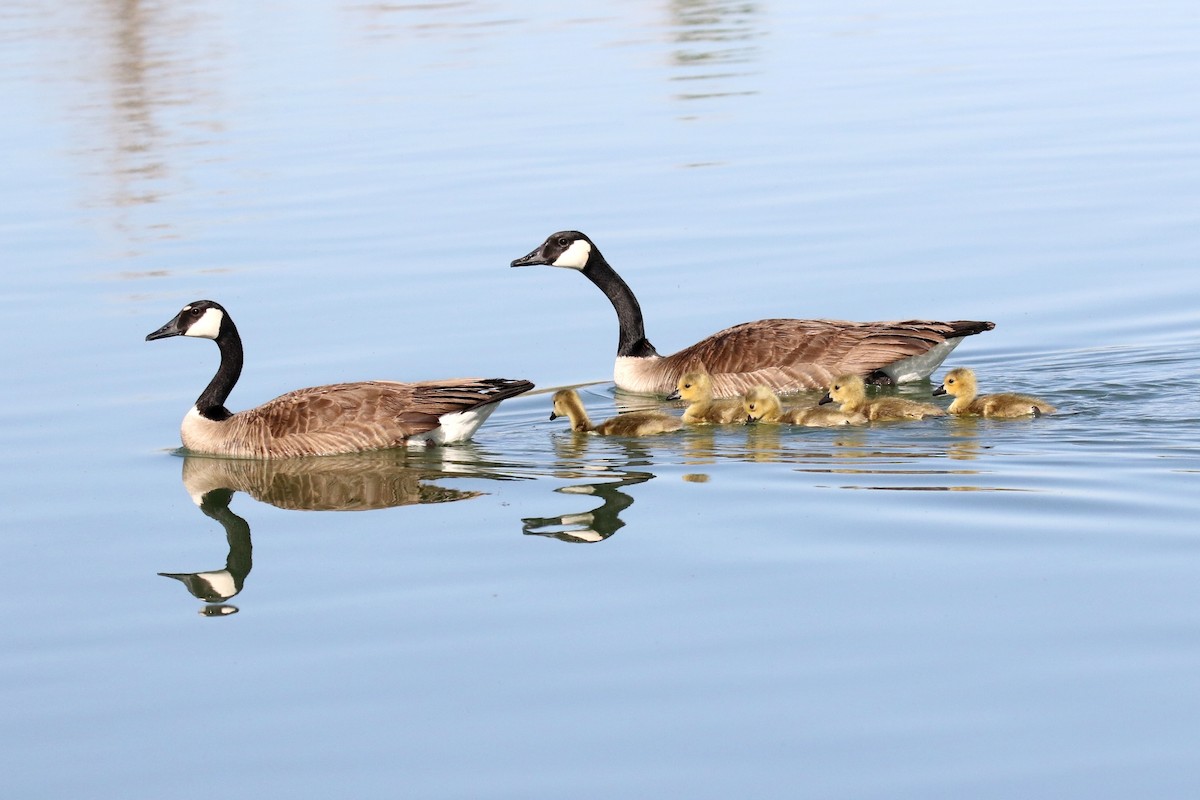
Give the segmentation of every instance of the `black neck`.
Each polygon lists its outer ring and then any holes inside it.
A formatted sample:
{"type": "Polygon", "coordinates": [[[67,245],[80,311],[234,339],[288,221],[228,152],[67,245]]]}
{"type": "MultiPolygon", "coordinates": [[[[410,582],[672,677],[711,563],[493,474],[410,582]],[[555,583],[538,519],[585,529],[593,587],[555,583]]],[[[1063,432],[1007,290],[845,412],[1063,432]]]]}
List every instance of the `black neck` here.
{"type": "Polygon", "coordinates": [[[658,355],[654,347],[645,337],[643,318],[639,303],[630,288],[608,263],[594,246],[587,265],[582,273],[602,290],[611,302],[618,316],[619,330],[618,356],[645,357],[658,355]]]}
{"type": "Polygon", "coordinates": [[[243,365],[243,350],[240,337],[231,319],[226,315],[222,320],[220,330],[216,340],[221,356],[220,364],[215,375],[196,402],[196,408],[201,415],[210,420],[219,421],[229,418],[233,414],[223,405],[240,377],[243,365]]]}

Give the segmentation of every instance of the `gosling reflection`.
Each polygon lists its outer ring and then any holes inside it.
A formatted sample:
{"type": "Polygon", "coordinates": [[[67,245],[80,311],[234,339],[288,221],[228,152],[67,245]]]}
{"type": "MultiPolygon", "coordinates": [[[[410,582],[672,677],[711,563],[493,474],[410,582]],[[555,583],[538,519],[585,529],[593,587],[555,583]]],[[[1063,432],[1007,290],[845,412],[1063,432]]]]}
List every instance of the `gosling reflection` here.
{"type": "Polygon", "coordinates": [[[556,462],[553,475],[560,478],[584,480],[555,490],[567,494],[592,496],[603,500],[600,505],[588,511],[555,516],[526,518],[522,520],[524,534],[548,537],[571,543],[596,543],[609,538],[626,524],[619,515],[634,503],[634,498],[624,490],[634,485],[646,482],[655,477],[653,472],[631,468],[652,465],[650,450],[634,441],[595,438],[572,435],[555,439],[556,462]]]}
{"type": "Polygon", "coordinates": [[[241,592],[245,581],[252,568],[252,545],[249,524],[228,507],[234,493],[231,489],[221,488],[206,492],[198,503],[202,512],[219,523],[224,528],[228,545],[228,552],[224,569],[187,573],[174,573],[160,572],[159,575],[180,581],[193,596],[207,604],[200,613],[205,616],[224,616],[236,612],[237,608],[225,603],[241,592]]]}

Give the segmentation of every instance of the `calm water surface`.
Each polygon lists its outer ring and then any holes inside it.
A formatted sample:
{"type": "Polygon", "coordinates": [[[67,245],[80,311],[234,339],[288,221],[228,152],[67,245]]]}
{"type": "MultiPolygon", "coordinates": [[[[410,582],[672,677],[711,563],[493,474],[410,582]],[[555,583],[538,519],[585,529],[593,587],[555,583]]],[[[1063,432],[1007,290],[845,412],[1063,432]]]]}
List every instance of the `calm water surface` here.
{"type": "Polygon", "coordinates": [[[7,401],[0,407],[4,540],[0,673],[0,786],[5,797],[150,797],[218,792],[264,797],[1185,797],[1200,783],[1200,378],[1200,82],[1200,17],[1192,3],[1009,4],[990,10],[928,0],[899,8],[867,3],[519,3],[15,2],[0,7],[3,287],[7,401]],[[585,229],[639,294],[651,339],[667,353],[725,325],[766,316],[993,319],[997,330],[963,343],[947,364],[975,366],[987,386],[1042,394],[1063,412],[1037,421],[941,420],[847,431],[728,427],[634,441],[576,438],[549,416],[549,389],[577,383],[596,418],[631,404],[609,382],[617,323],[600,293],[571,271],[506,267],[557,228],[585,229]],[[178,455],[178,422],[217,364],[209,343],[142,341],[186,302],[204,296],[226,304],[247,340],[247,369],[230,403],[244,408],[299,386],[346,380],[486,374],[534,379],[539,392],[505,403],[467,447],[267,465],[178,455]]]}

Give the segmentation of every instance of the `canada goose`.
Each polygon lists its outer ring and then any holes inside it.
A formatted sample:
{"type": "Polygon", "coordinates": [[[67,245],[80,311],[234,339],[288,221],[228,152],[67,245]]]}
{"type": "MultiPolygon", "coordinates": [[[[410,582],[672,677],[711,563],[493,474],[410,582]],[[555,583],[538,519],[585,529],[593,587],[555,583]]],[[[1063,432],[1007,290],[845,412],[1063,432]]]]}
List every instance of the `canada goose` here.
{"type": "Polygon", "coordinates": [[[675,391],[668,395],[668,399],[681,399],[690,403],[682,417],[684,422],[690,424],[725,423],[744,423],[746,419],[740,399],[713,399],[712,378],[707,372],[693,371],[684,374],[678,379],[675,391]]]}
{"type": "Polygon", "coordinates": [[[837,409],[817,407],[797,407],[785,409],[778,397],[766,385],[758,385],[750,389],[743,398],[743,409],[749,422],[778,423],[788,423],[814,427],[831,427],[843,425],[863,425],[868,421],[862,413],[850,413],[837,409]]]}
{"type": "Polygon", "coordinates": [[[292,391],[252,409],[233,413],[223,406],[241,374],[243,363],[242,341],[230,316],[221,305],[208,299],[187,304],[171,321],[145,337],[147,341],[176,336],[214,339],[222,355],[218,371],[182,421],[181,436],[184,447],[193,452],[250,458],[276,458],[369,451],[407,445],[450,444],[468,439],[502,400],[530,390],[534,384],[523,380],[499,379],[460,379],[411,383],[372,381],[328,385],[292,391]]]}
{"type": "Polygon", "coordinates": [[[1006,393],[977,396],[977,383],[975,373],[970,369],[961,366],[945,373],[942,384],[933,391],[934,396],[948,394],[955,398],[948,408],[949,413],[957,415],[978,415],[995,418],[1010,418],[1051,413],[1055,411],[1055,407],[1037,398],[1022,394],[1006,393]]]}
{"type": "Polygon", "coordinates": [[[847,374],[836,377],[831,383],[828,392],[820,399],[819,403],[839,402],[843,411],[849,413],[860,412],[872,421],[891,421],[920,419],[930,416],[943,416],[947,413],[936,405],[894,397],[888,397],[870,401],[866,399],[865,383],[860,375],[847,374]]]}
{"type": "Polygon", "coordinates": [[[636,411],[624,413],[595,425],[591,424],[583,404],[577,392],[571,389],[564,389],[556,392],[553,396],[553,410],[550,415],[551,421],[563,415],[569,418],[572,430],[600,435],[625,436],[644,436],[680,430],[683,426],[682,420],[674,416],[654,411],[636,411]]]}
{"type": "Polygon", "coordinates": [[[852,373],[870,377],[875,381],[902,382],[926,378],[964,337],[994,329],[993,322],[963,321],[943,322],[919,320],[865,323],[830,320],[765,319],[730,327],[674,354],[662,357],[645,336],[642,312],[634,294],[585,233],[562,230],[551,235],[534,251],[511,262],[511,266],[545,265],[577,269],[607,296],[617,313],[620,331],[613,379],[618,387],[631,392],[662,395],[672,391],[681,375],[701,364],[712,376],[714,397],[739,397],[753,385],[762,384],[783,393],[822,388],[837,374],[852,373]]]}

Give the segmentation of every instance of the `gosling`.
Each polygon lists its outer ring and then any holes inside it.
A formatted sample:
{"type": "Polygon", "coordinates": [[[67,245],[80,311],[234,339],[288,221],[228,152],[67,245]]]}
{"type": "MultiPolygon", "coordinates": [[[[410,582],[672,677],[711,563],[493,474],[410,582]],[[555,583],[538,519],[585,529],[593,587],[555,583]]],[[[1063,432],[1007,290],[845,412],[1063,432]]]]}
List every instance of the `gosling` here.
{"type": "Polygon", "coordinates": [[[686,372],[679,378],[675,392],[668,396],[667,400],[682,399],[690,403],[682,417],[683,422],[690,424],[729,423],[745,423],[745,415],[740,398],[714,400],[711,377],[707,372],[699,371],[686,372]]]}
{"type": "Polygon", "coordinates": [[[979,415],[992,418],[1014,418],[1026,416],[1038,416],[1055,412],[1055,407],[1035,397],[1014,393],[1005,393],[977,396],[977,381],[973,370],[963,367],[949,370],[944,376],[942,384],[933,391],[934,395],[950,395],[955,398],[947,410],[953,415],[979,415]]]}
{"type": "Polygon", "coordinates": [[[852,414],[837,409],[816,407],[798,407],[785,409],[776,394],[767,385],[758,385],[751,388],[743,398],[743,409],[747,417],[747,422],[778,423],[788,423],[814,427],[831,427],[845,425],[859,425],[866,424],[867,420],[863,414],[857,412],[852,414]]]}
{"type": "Polygon", "coordinates": [[[847,374],[835,378],[831,384],[829,390],[820,400],[820,405],[838,401],[841,405],[841,410],[849,414],[862,413],[869,421],[888,421],[917,420],[933,416],[943,416],[947,413],[936,405],[909,400],[902,398],[888,397],[867,401],[864,379],[857,375],[847,374]]]}
{"type": "Polygon", "coordinates": [[[680,418],[655,411],[635,411],[622,414],[595,425],[591,424],[583,404],[577,392],[571,389],[565,389],[556,392],[553,396],[553,410],[548,419],[553,420],[561,416],[568,417],[573,431],[606,436],[645,436],[680,430],[684,425],[680,418]]]}

